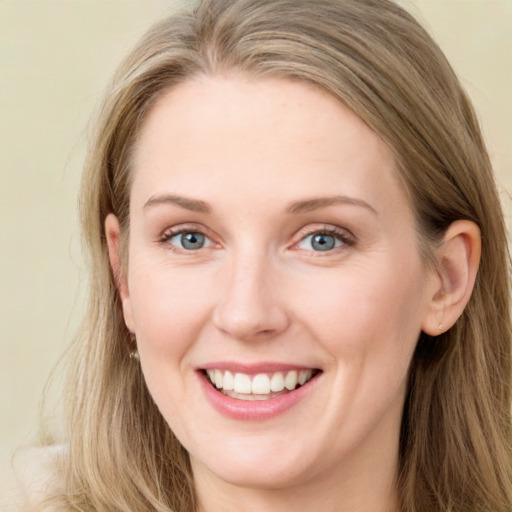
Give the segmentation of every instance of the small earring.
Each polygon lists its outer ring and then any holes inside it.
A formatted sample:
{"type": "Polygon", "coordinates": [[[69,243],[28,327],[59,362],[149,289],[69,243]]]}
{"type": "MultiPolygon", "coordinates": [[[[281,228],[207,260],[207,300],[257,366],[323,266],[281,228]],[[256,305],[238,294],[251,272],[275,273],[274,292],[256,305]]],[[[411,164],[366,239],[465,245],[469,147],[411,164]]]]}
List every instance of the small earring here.
{"type": "Polygon", "coordinates": [[[129,355],[130,359],[134,360],[138,362],[140,359],[137,348],[137,345],[135,333],[131,332],[130,333],[130,340],[129,355]]]}
{"type": "MultiPolygon", "coordinates": [[[[440,332],[444,330],[444,326],[442,322],[440,323],[439,324],[438,329],[440,332]]],[[[445,311],[446,305],[443,305],[442,317],[444,320],[445,315],[445,311]]],[[[444,296],[446,293],[447,292],[443,289],[441,292],[441,297],[445,297],[444,296]]]]}

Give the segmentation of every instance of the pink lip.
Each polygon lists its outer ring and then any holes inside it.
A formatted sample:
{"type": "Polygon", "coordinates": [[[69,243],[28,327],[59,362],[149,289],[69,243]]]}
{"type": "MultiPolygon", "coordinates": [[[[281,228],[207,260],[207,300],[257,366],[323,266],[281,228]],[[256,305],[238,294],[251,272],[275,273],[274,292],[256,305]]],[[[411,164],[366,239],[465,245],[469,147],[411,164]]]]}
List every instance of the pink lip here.
{"type": "MultiPolygon", "coordinates": [[[[320,373],[314,377],[304,385],[290,392],[280,396],[266,400],[249,401],[232,398],[223,394],[213,386],[202,371],[197,372],[202,387],[207,399],[216,411],[222,415],[231,419],[247,421],[262,421],[271,419],[278,416],[297,404],[311,392],[316,386],[320,373]]],[[[250,371],[245,370],[244,373],[263,373],[250,367],[250,371]]],[[[285,370],[281,364],[278,370],[270,370],[273,371],[285,370]]],[[[228,368],[232,371],[233,366],[231,364],[228,368]]],[[[221,366],[215,366],[219,369],[225,369],[221,366]]],[[[269,365],[264,367],[269,372],[269,365]]],[[[298,367],[289,367],[295,369],[298,367]]]]}

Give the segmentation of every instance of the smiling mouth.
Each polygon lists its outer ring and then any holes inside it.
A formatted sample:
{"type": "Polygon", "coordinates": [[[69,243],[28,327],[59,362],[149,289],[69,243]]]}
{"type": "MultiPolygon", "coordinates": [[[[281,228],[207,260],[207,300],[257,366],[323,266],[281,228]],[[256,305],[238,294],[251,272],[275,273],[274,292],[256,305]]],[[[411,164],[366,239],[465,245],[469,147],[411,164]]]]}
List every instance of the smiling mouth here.
{"type": "Polygon", "coordinates": [[[217,390],[225,395],[236,399],[249,401],[262,400],[269,400],[289,393],[305,385],[322,372],[318,369],[305,369],[285,371],[280,371],[269,373],[260,373],[253,375],[238,372],[234,373],[227,370],[213,369],[202,370],[207,379],[217,390]]]}

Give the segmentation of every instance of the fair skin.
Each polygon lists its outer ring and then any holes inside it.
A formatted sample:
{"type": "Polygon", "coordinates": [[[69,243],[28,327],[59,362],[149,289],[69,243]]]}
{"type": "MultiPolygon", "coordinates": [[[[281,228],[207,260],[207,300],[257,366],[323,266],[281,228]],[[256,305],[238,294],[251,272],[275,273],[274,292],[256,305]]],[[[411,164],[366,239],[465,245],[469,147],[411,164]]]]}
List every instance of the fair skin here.
{"type": "Polygon", "coordinates": [[[113,271],[117,277],[126,324],[136,335],[141,364],[148,387],[162,415],[190,455],[201,512],[258,511],[387,512],[398,509],[395,489],[400,424],[410,362],[421,329],[435,335],[453,325],[469,298],[480,255],[478,229],[467,221],[454,222],[436,252],[438,269],[427,268],[420,255],[413,212],[396,178],[394,153],[359,118],[332,97],[310,86],[283,79],[252,80],[233,75],[194,78],[163,95],[146,119],[134,156],[127,266],[120,264],[118,222],[114,215],[107,216],[105,227],[113,271]],[[295,390],[264,390],[277,373],[284,378],[295,370],[307,380],[295,390]],[[249,389],[216,389],[207,372],[228,382],[227,372],[249,383],[249,389]],[[264,384],[256,391],[255,374],[264,384]]]}

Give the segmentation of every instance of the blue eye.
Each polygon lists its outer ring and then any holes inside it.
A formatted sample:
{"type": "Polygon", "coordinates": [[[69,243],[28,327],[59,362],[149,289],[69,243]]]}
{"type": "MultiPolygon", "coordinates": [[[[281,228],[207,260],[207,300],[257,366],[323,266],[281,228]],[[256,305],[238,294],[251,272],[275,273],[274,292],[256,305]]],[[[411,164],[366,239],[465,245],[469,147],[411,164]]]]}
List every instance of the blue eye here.
{"type": "Polygon", "coordinates": [[[191,251],[201,249],[208,246],[212,243],[206,236],[201,233],[197,232],[182,232],[176,234],[169,238],[169,243],[179,248],[184,250],[191,251]]]}
{"type": "Polygon", "coordinates": [[[302,239],[298,245],[299,249],[312,250],[321,252],[325,252],[339,247],[343,245],[344,243],[339,235],[332,234],[328,233],[317,232],[307,236],[302,239]]]}

